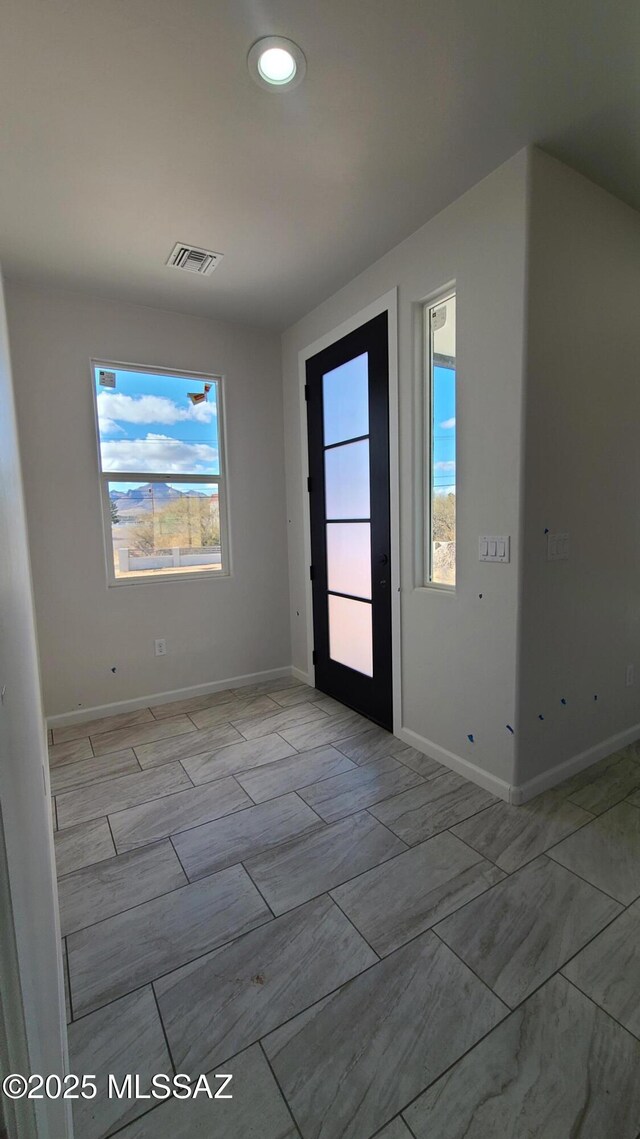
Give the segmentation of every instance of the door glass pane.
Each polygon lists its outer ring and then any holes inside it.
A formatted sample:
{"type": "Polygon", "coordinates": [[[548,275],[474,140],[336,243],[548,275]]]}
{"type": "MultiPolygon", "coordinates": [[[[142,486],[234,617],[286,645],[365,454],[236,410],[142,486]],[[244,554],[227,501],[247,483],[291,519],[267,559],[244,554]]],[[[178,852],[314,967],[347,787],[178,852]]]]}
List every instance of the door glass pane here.
{"type": "Polygon", "coordinates": [[[364,353],[333,370],[323,375],[324,444],[328,445],[361,436],[369,433],[368,386],[368,354],[364,353]]]}
{"type": "Polygon", "coordinates": [[[340,522],[327,524],[327,550],[328,590],[371,599],[371,528],[369,523],[355,523],[340,522]]]}
{"type": "Polygon", "coordinates": [[[369,468],[369,440],[361,441],[330,449],[325,452],[325,473],[326,517],[330,519],[349,518],[370,519],[369,468]]]}
{"type": "Polygon", "coordinates": [[[373,676],[372,615],[372,608],[371,604],[329,594],[329,654],[332,659],[368,676],[373,676]]]}

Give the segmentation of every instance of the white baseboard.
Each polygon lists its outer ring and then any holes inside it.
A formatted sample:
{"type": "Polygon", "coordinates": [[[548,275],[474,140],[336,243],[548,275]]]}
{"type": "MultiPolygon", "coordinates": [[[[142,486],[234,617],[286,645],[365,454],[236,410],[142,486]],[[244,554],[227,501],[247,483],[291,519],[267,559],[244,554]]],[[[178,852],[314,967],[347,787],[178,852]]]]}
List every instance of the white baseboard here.
{"type": "Polygon", "coordinates": [[[290,670],[291,676],[297,680],[312,687],[314,686],[314,677],[309,672],[292,666],[290,670]]]}
{"type": "Polygon", "coordinates": [[[599,760],[633,743],[640,738],[640,722],[621,732],[615,734],[597,744],[541,773],[524,783],[513,787],[511,791],[511,802],[518,805],[557,785],[569,777],[587,768],[599,760]]]}
{"type": "Polygon", "coordinates": [[[102,717],[143,708],[152,705],[171,702],[225,690],[229,688],[237,688],[293,675],[297,677],[297,671],[289,666],[230,678],[222,680],[170,691],[150,694],[140,697],[87,708],[83,707],[76,710],[47,717],[47,724],[49,728],[66,726],[102,717]]]}
{"type": "Polygon", "coordinates": [[[442,747],[409,729],[401,727],[394,733],[400,740],[441,763],[445,766],[507,802],[511,801],[512,788],[510,784],[496,776],[479,767],[468,760],[442,747]]]}

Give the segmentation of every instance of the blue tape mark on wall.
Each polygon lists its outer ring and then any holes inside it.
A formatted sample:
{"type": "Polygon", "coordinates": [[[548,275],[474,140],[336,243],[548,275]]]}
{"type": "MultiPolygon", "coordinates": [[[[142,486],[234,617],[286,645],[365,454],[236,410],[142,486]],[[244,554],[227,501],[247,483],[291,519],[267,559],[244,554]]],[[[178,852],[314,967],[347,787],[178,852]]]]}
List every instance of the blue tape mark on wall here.
{"type": "Polygon", "coordinates": [[[598,696],[596,693],[593,698],[595,702],[596,701],[598,700],[598,696]]]}
{"type": "Polygon", "coordinates": [[[561,704],[566,706],[567,705],[567,701],[565,698],[561,698],[561,704]]]}
{"type": "Polygon", "coordinates": [[[544,532],[545,535],[549,533],[549,529],[545,527],[544,532]]]}
{"type": "Polygon", "coordinates": [[[543,714],[539,714],[538,717],[539,720],[542,721],[544,720],[544,718],[543,714]]]}
{"type": "Polygon", "coordinates": [[[469,741],[469,742],[474,743],[474,735],[470,733],[467,737],[469,741]]]}
{"type": "Polygon", "coordinates": [[[507,724],[506,727],[507,729],[511,734],[515,734],[514,731],[513,727],[511,725],[507,724]]]}

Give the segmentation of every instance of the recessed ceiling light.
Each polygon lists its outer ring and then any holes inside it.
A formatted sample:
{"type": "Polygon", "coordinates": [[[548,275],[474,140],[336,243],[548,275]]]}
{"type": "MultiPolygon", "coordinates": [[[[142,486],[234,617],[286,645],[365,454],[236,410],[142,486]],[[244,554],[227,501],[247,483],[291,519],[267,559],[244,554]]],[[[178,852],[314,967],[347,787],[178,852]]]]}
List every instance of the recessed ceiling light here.
{"type": "Polygon", "coordinates": [[[269,90],[291,89],[301,83],[306,71],[306,60],[302,51],[293,41],[277,36],[261,38],[250,49],[247,62],[251,76],[260,86],[269,90]]]}

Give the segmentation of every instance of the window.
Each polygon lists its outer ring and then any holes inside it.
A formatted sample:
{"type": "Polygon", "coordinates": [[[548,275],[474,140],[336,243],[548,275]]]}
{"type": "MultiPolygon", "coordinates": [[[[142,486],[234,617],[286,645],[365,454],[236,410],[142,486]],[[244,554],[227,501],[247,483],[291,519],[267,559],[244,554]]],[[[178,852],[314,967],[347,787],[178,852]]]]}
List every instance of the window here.
{"type": "Polygon", "coordinates": [[[427,497],[429,504],[429,518],[426,533],[425,561],[428,583],[454,588],[456,579],[456,294],[451,293],[425,307],[426,374],[429,378],[428,427],[430,441],[429,454],[429,481],[427,497]]]}
{"type": "Polygon", "coordinates": [[[227,573],[228,566],[222,418],[221,378],[93,362],[93,379],[96,401],[104,524],[110,584],[227,573]]]}

